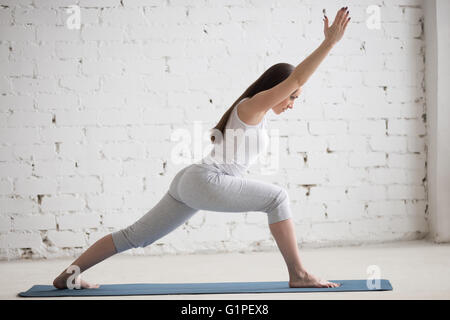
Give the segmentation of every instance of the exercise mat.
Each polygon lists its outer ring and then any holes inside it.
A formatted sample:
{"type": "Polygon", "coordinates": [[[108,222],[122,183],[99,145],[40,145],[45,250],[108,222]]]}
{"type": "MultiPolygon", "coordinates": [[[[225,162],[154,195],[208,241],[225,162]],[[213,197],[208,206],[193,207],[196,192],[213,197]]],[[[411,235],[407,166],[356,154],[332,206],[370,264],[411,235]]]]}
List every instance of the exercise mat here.
{"type": "Polygon", "coordinates": [[[123,284],[105,284],[93,289],[58,289],[51,285],[34,285],[27,291],[18,293],[22,297],[42,297],[81,296],[118,296],[141,295],[209,294],[251,293],[290,293],[313,292],[337,292],[360,291],[385,291],[393,289],[389,281],[385,279],[371,279],[369,280],[328,280],[331,282],[340,283],[341,285],[335,288],[290,288],[287,281],[255,282],[226,282],[204,283],[145,283],[123,284]]]}

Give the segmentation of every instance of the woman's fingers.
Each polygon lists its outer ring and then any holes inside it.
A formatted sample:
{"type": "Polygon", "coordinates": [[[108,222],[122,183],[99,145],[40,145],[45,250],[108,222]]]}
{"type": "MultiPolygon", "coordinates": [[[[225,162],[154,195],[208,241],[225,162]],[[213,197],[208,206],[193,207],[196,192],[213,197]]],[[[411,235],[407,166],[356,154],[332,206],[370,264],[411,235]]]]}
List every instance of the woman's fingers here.
{"type": "Polygon", "coordinates": [[[329,22],[327,17],[325,16],[324,20],[323,18],[324,24],[324,31],[326,31],[329,27],[329,22]]]}
{"type": "Polygon", "coordinates": [[[346,21],[343,26],[344,30],[346,29],[347,25],[349,22],[351,18],[350,16],[347,20],[346,18],[346,21]]]}
{"type": "Polygon", "coordinates": [[[346,19],[348,15],[348,11],[344,10],[344,11],[340,16],[338,22],[338,24],[342,26],[346,19]]]}
{"type": "Polygon", "coordinates": [[[349,11],[347,11],[343,17],[341,24],[342,22],[342,26],[344,26],[344,25],[348,19],[349,13],[349,11]]]}
{"type": "Polygon", "coordinates": [[[337,12],[334,23],[335,23],[339,24],[342,17],[345,12],[347,7],[344,7],[342,8],[337,12]]]}
{"type": "Polygon", "coordinates": [[[336,22],[340,16],[344,11],[344,8],[346,7],[344,7],[339,10],[338,11],[334,20],[336,22]]]}

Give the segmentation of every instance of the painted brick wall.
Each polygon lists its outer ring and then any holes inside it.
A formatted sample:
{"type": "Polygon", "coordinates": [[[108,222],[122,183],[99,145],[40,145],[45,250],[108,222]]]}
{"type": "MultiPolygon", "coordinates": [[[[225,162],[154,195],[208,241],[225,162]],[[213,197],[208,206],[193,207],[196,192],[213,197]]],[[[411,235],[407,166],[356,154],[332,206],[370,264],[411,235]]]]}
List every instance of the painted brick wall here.
{"type": "MultiPolygon", "coordinates": [[[[249,177],[285,186],[290,196],[299,244],[305,246],[324,246],[418,239],[427,235],[426,148],[423,17],[422,2],[417,0],[363,1],[261,1],[223,0],[219,1],[179,0],[0,0],[0,259],[55,257],[78,255],[102,236],[129,225],[145,213],[162,197],[176,173],[189,163],[174,163],[171,153],[178,143],[170,137],[178,129],[194,132],[194,123],[200,123],[204,132],[213,127],[233,102],[262,72],[275,63],[286,62],[297,65],[318,46],[323,38],[322,9],[326,8],[331,20],[340,6],[349,5],[352,18],[346,34],[306,84],[294,108],[278,116],[270,114],[270,127],[279,129],[279,168],[274,175],[261,174],[259,163],[249,171],[249,177]],[[73,14],[66,10],[73,5],[79,5],[81,26],[71,30],[66,23],[73,14]],[[381,29],[374,29],[369,22],[374,18],[371,5],[380,9],[381,29]]],[[[263,212],[232,213],[201,211],[180,228],[148,247],[130,250],[123,254],[164,254],[277,249],[263,212]]]]}

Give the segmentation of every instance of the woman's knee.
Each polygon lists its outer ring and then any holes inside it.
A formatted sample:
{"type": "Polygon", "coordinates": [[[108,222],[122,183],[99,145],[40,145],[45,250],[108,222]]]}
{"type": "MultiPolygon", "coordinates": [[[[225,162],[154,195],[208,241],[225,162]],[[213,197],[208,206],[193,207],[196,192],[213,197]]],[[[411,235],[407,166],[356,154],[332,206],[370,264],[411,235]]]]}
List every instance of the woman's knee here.
{"type": "Polygon", "coordinates": [[[135,223],[129,226],[118,231],[112,233],[113,240],[116,247],[118,253],[132,248],[145,247],[149,245],[155,241],[148,233],[142,231],[137,220],[135,223]]]}
{"type": "Polygon", "coordinates": [[[271,204],[267,211],[268,215],[268,220],[269,224],[277,222],[288,219],[292,216],[290,205],[290,200],[288,191],[284,188],[278,186],[278,191],[271,204]]]}
{"type": "Polygon", "coordinates": [[[278,192],[275,198],[275,207],[276,207],[284,203],[289,203],[289,195],[287,189],[283,187],[278,186],[278,192]]]}

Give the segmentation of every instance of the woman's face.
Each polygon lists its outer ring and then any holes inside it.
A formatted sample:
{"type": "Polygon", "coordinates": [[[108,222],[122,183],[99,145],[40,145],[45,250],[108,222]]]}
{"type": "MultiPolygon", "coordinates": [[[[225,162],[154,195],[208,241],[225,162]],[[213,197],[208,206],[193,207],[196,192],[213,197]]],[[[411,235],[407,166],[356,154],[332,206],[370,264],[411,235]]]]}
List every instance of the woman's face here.
{"type": "Polygon", "coordinates": [[[301,92],[301,86],[288,97],[282,101],[277,105],[272,108],[273,112],[278,115],[282,113],[286,110],[292,108],[293,108],[294,103],[295,99],[297,99],[301,92]]]}

